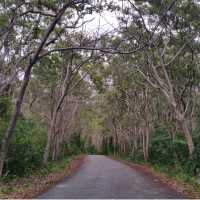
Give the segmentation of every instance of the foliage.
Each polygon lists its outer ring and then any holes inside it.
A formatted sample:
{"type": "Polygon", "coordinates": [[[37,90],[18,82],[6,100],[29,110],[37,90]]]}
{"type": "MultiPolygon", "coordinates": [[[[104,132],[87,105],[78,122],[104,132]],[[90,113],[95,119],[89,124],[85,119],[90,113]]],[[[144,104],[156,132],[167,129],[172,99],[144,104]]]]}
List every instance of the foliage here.
{"type": "Polygon", "coordinates": [[[71,156],[55,162],[49,162],[46,166],[42,166],[41,168],[34,170],[33,174],[23,177],[16,177],[16,179],[10,180],[5,180],[0,186],[0,198],[4,199],[9,198],[8,195],[19,192],[26,192],[24,193],[30,192],[30,188],[32,189],[35,185],[37,183],[42,187],[46,187],[46,182],[48,182],[51,186],[53,180],[58,178],[58,174],[61,173],[66,177],[65,172],[70,163],[77,159],[77,157],[75,156],[71,156]],[[51,179],[51,181],[48,180],[51,179]]]}
{"type": "Polygon", "coordinates": [[[6,96],[1,96],[0,99],[0,119],[3,121],[7,120],[9,118],[11,109],[11,102],[10,97],[6,96]]]}
{"type": "Polygon", "coordinates": [[[149,147],[150,155],[150,162],[155,163],[159,162],[161,164],[170,166],[175,164],[175,162],[179,162],[183,164],[187,159],[188,155],[187,150],[187,145],[183,137],[176,135],[175,138],[172,138],[167,129],[162,127],[158,127],[155,131],[151,141],[150,148],[149,147]]]}
{"type": "MultiPolygon", "coordinates": [[[[21,115],[16,127],[13,138],[4,138],[10,146],[4,169],[5,176],[22,176],[41,166],[43,153],[50,152],[48,156],[55,160],[66,156],[83,153],[89,153],[118,154],[127,156],[132,160],[139,162],[147,161],[162,168],[173,168],[187,174],[195,175],[199,173],[200,147],[199,140],[200,123],[199,86],[200,77],[199,62],[199,39],[198,41],[200,8],[196,1],[142,1],[128,2],[120,6],[114,2],[100,1],[103,5],[94,4],[90,1],[86,4],[74,2],[72,7],[67,8],[60,20],[49,34],[45,33],[55,16],[59,16],[58,12],[65,2],[53,0],[49,1],[28,3],[13,0],[0,3],[0,34],[2,38],[0,42],[0,84],[2,91],[0,98],[0,138],[2,142],[3,134],[8,127],[10,118],[21,115]],[[80,23],[86,14],[91,14],[95,10],[100,13],[104,6],[109,11],[119,13],[119,23],[118,32],[101,34],[101,29],[93,37],[85,31],[84,25],[87,21],[80,23]],[[20,74],[29,75],[30,83],[23,86],[20,74]],[[47,138],[47,132],[51,134],[47,143],[50,151],[43,152],[47,138]],[[21,111],[11,115],[11,111],[15,101],[21,99],[13,110],[21,111]],[[87,47],[97,48],[102,50],[90,51],[87,47]],[[40,56],[34,60],[33,52],[40,56]],[[42,42],[43,34],[47,36],[46,40],[42,42]],[[197,126],[194,131],[193,122],[197,126]],[[195,145],[193,153],[193,140],[195,145]],[[79,17],[76,22],[77,12],[79,17]],[[109,50],[112,54],[106,54],[109,50]],[[39,124],[40,119],[43,124],[39,124]]],[[[14,129],[16,120],[12,120],[9,131],[14,129]]]]}
{"type": "MultiPolygon", "coordinates": [[[[18,121],[15,131],[14,137],[10,146],[8,156],[5,163],[3,179],[11,179],[17,177],[26,176],[32,174],[36,169],[40,169],[44,174],[48,174],[49,172],[56,171],[59,166],[60,169],[60,163],[58,166],[56,162],[50,161],[47,166],[48,167],[43,167],[42,163],[44,147],[45,147],[47,130],[37,121],[35,121],[21,117],[18,121]]],[[[68,143],[64,145],[62,155],[59,160],[63,160],[63,167],[65,167],[69,157],[83,153],[90,153],[88,154],[96,153],[95,147],[91,145],[85,145],[85,139],[81,138],[80,134],[75,133],[68,143]]],[[[1,125],[1,133],[4,131],[1,125]]],[[[4,128],[6,128],[6,124],[4,128]]],[[[2,138],[2,134],[0,135],[2,138]]]]}
{"type": "Polygon", "coordinates": [[[109,143],[107,145],[107,141],[105,139],[102,143],[101,152],[101,154],[108,155],[113,155],[114,153],[114,146],[112,142],[112,138],[111,137],[108,139],[109,143]]]}
{"type": "Polygon", "coordinates": [[[194,138],[195,146],[195,150],[192,156],[192,158],[190,158],[187,162],[186,168],[189,173],[193,175],[199,175],[200,173],[200,147],[199,140],[200,142],[200,135],[199,135],[195,137],[194,138]]]}
{"type": "Polygon", "coordinates": [[[69,141],[65,146],[64,150],[65,152],[68,156],[81,154],[82,153],[93,154],[97,153],[97,151],[94,145],[87,143],[85,139],[83,137],[82,138],[80,133],[74,133],[72,137],[71,137],[69,141]]]}
{"type": "Polygon", "coordinates": [[[6,160],[4,170],[4,177],[23,176],[31,173],[31,171],[41,166],[42,154],[43,154],[44,146],[46,140],[45,135],[46,137],[46,130],[42,127],[40,126],[38,122],[35,122],[29,119],[26,119],[22,117],[21,118],[18,122],[15,131],[14,137],[10,146],[7,159],[6,160]]]}
{"type": "MultiPolygon", "coordinates": [[[[199,134],[195,137],[194,135],[195,150],[191,158],[189,160],[188,157],[187,144],[182,136],[178,134],[175,135],[175,138],[172,138],[169,131],[166,127],[157,127],[151,139],[149,150],[149,158],[148,162],[156,168],[162,171],[164,171],[172,176],[176,176],[181,179],[186,179],[190,176],[195,176],[199,174],[200,170],[200,165],[199,161],[200,159],[200,155],[199,134]],[[177,175],[177,171],[179,172],[177,175]]],[[[139,150],[138,151],[130,154],[128,156],[129,159],[135,162],[144,163],[143,152],[139,150]]]]}
{"type": "Polygon", "coordinates": [[[85,151],[84,147],[84,143],[83,139],[79,136],[81,135],[77,133],[75,133],[68,143],[66,145],[66,151],[67,155],[77,155],[84,152],[85,151]]]}

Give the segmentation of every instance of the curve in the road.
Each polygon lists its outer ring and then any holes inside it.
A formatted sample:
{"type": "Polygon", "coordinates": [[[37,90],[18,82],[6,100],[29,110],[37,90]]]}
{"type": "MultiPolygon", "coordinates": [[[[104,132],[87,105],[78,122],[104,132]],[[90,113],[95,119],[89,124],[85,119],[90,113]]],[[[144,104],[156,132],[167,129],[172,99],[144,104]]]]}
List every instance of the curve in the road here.
{"type": "Polygon", "coordinates": [[[167,187],[154,180],[153,178],[145,176],[145,175],[119,162],[100,155],[89,155],[85,160],[79,171],[73,176],[65,179],[61,182],[43,194],[38,197],[44,199],[54,199],[52,198],[61,199],[63,198],[68,199],[75,199],[79,198],[92,199],[100,199],[104,198],[109,199],[126,199],[124,198],[132,199],[157,198],[155,199],[166,198],[182,198],[181,195],[167,187]]]}

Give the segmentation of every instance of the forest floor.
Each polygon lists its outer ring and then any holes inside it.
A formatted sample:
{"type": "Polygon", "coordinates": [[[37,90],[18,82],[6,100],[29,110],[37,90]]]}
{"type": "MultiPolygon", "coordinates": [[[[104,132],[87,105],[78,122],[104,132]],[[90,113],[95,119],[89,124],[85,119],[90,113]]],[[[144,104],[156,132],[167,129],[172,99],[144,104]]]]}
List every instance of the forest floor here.
{"type": "Polygon", "coordinates": [[[48,168],[44,168],[36,170],[33,174],[27,177],[21,177],[17,178],[14,180],[6,181],[2,181],[0,184],[0,199],[11,199],[18,198],[16,199],[29,198],[33,198],[44,192],[54,185],[59,182],[64,178],[68,177],[74,174],[80,166],[82,163],[85,157],[85,155],[81,155],[77,156],[73,156],[69,158],[64,159],[60,161],[51,163],[46,167],[48,168]]]}
{"type": "Polygon", "coordinates": [[[166,186],[180,193],[185,197],[190,198],[200,198],[200,186],[197,182],[191,181],[193,182],[189,181],[187,182],[182,180],[178,180],[174,177],[169,175],[169,174],[163,172],[153,166],[149,164],[137,164],[123,158],[115,157],[116,156],[111,156],[111,158],[127,165],[133,169],[137,170],[137,171],[142,173],[146,175],[144,176],[152,177],[158,181],[164,186],[166,186]]]}

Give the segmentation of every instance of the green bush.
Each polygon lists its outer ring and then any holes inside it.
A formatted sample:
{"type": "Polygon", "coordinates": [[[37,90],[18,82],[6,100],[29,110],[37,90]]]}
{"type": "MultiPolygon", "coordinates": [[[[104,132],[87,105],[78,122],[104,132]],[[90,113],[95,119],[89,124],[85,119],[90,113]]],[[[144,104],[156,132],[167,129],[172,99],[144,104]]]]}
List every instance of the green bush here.
{"type": "Polygon", "coordinates": [[[140,149],[135,150],[133,153],[129,154],[128,159],[138,163],[143,163],[144,162],[144,158],[143,151],[140,147],[140,149]]]}
{"type": "Polygon", "coordinates": [[[9,97],[5,96],[1,96],[0,99],[0,119],[1,121],[5,120],[9,120],[8,119],[10,115],[11,107],[11,101],[9,97]]]}
{"type": "Polygon", "coordinates": [[[79,133],[74,133],[67,144],[65,145],[64,146],[64,153],[65,151],[64,155],[70,156],[73,155],[77,155],[82,153],[93,154],[97,154],[98,152],[95,147],[96,146],[89,144],[91,143],[86,143],[86,142],[81,136],[79,133]]]}
{"type": "Polygon", "coordinates": [[[160,163],[158,164],[163,165],[172,166],[178,163],[180,163],[184,165],[188,158],[188,154],[187,145],[184,138],[180,135],[176,133],[176,138],[172,139],[166,128],[160,127],[156,129],[151,141],[150,148],[149,147],[150,162],[155,164],[156,163],[160,163]]]}
{"type": "Polygon", "coordinates": [[[108,138],[103,140],[102,144],[101,151],[100,153],[105,155],[109,155],[114,154],[114,151],[118,150],[116,149],[118,148],[114,147],[113,140],[113,138],[111,137],[108,138]]]}
{"type": "Polygon", "coordinates": [[[192,176],[197,175],[200,173],[200,145],[199,141],[200,141],[199,129],[194,131],[193,138],[195,149],[191,158],[189,160],[188,149],[187,144],[184,137],[176,133],[176,137],[172,140],[167,130],[168,129],[161,128],[157,128],[159,129],[156,129],[151,141],[150,147],[149,149],[150,153],[150,157],[149,162],[162,168],[162,166],[172,169],[175,168],[179,169],[179,171],[182,170],[182,173],[189,174],[192,176]]]}
{"type": "Polygon", "coordinates": [[[160,127],[156,129],[151,140],[150,146],[149,149],[149,156],[150,162],[154,163],[158,163],[159,162],[160,164],[167,165],[173,164],[173,148],[171,138],[165,128],[160,127]]]}
{"type": "Polygon", "coordinates": [[[93,145],[87,145],[85,148],[85,152],[88,154],[98,154],[98,152],[95,146],[93,145]]]}
{"type": "Polygon", "coordinates": [[[200,135],[196,135],[194,138],[195,149],[193,153],[192,158],[187,161],[186,166],[187,171],[191,174],[194,175],[199,175],[200,173],[200,135]]]}
{"type": "Polygon", "coordinates": [[[70,141],[64,146],[64,150],[68,156],[75,155],[77,155],[81,153],[85,153],[85,142],[81,137],[79,133],[75,133],[70,139],[70,141]]]}
{"type": "MultiPolygon", "coordinates": [[[[30,120],[22,118],[18,120],[14,135],[11,143],[9,149],[8,155],[6,161],[5,160],[4,175],[5,177],[22,176],[29,174],[30,174],[32,170],[38,168],[41,164],[42,157],[46,138],[46,130],[40,127],[37,123],[30,120]]],[[[2,133],[1,136],[2,138],[2,133]]]]}

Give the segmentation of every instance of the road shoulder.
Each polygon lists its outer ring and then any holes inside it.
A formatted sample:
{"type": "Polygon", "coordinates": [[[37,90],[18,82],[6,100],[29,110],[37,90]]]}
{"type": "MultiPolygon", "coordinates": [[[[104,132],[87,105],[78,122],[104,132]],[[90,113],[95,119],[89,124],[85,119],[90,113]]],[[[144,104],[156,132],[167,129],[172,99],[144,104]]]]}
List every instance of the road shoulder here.
{"type": "Polygon", "coordinates": [[[194,190],[194,188],[189,184],[179,182],[168,176],[167,174],[156,171],[154,168],[148,165],[144,165],[133,163],[129,161],[119,158],[120,157],[109,156],[111,159],[116,160],[126,165],[135,170],[136,170],[142,174],[149,177],[155,181],[160,182],[158,183],[173,190],[180,194],[186,198],[190,198],[198,199],[200,198],[200,194],[194,190]]]}
{"type": "Polygon", "coordinates": [[[1,183],[0,188],[0,198],[3,199],[28,199],[35,198],[52,187],[56,184],[61,181],[65,178],[73,175],[77,171],[84,161],[84,160],[86,156],[84,155],[80,155],[72,158],[69,163],[68,163],[62,168],[50,173],[47,175],[42,174],[41,172],[37,172],[32,175],[29,177],[19,178],[21,179],[5,183],[1,183]]]}

